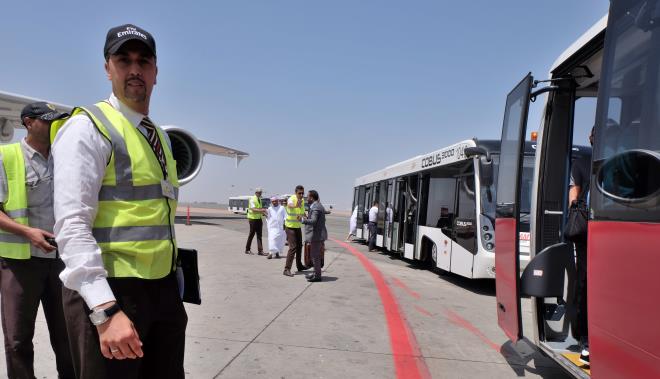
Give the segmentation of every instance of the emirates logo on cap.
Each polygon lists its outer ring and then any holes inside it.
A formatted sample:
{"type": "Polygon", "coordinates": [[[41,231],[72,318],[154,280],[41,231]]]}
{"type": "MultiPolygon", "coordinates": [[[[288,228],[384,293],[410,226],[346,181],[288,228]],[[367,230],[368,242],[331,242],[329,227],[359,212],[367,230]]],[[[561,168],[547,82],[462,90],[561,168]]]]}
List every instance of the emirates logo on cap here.
{"type": "Polygon", "coordinates": [[[135,27],[127,26],[125,31],[123,31],[117,32],[117,37],[119,38],[123,37],[127,35],[134,35],[139,37],[145,40],[147,40],[147,36],[136,29],[135,27]]]}

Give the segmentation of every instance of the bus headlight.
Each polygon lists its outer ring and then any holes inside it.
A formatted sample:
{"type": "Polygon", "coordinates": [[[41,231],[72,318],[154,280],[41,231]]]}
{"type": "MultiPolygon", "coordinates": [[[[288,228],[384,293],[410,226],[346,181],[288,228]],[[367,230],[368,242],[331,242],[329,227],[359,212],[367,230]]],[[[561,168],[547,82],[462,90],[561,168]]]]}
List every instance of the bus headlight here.
{"type": "Polygon", "coordinates": [[[486,232],[490,229],[489,228],[487,225],[484,225],[482,228],[483,231],[486,232]]]}
{"type": "Polygon", "coordinates": [[[489,241],[492,239],[492,235],[489,233],[485,233],[484,236],[484,240],[489,241]]]}
{"type": "Polygon", "coordinates": [[[493,250],[494,248],[494,244],[492,243],[487,243],[486,248],[489,250],[493,250]]]}

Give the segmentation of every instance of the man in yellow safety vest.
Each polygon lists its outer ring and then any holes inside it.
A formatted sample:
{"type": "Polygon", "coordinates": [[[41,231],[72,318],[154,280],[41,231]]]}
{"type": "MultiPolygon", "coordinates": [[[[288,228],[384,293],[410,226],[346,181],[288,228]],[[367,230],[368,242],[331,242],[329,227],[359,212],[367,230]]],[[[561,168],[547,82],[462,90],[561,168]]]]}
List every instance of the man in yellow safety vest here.
{"type": "Polygon", "coordinates": [[[74,374],[62,306],[62,284],[58,276],[65,266],[57,253],[52,234],[54,222],[53,203],[53,180],[49,133],[52,121],[69,116],[58,111],[51,105],[43,101],[26,105],[21,112],[21,120],[27,131],[27,136],[19,142],[0,146],[0,282],[2,325],[7,366],[7,378],[34,378],[34,351],[32,341],[39,304],[42,304],[56,361],[57,370],[59,378],[73,378],[74,374]]]}
{"type": "Polygon", "coordinates": [[[287,213],[285,223],[286,234],[289,247],[283,274],[286,276],[293,276],[291,270],[294,258],[295,258],[298,272],[306,269],[302,262],[302,240],[301,221],[305,213],[304,188],[301,184],[295,187],[295,194],[290,197],[287,202],[286,209],[287,213]]]}
{"type": "Polygon", "coordinates": [[[104,49],[106,75],[112,84],[112,93],[108,99],[88,106],[75,108],[67,122],[52,127],[55,191],[55,233],[66,267],[60,276],[64,284],[63,300],[75,371],[78,378],[184,378],[184,352],[187,317],[182,301],[176,273],[178,253],[174,230],[174,221],[179,187],[176,165],[167,136],[149,117],[150,100],[157,74],[155,39],[150,33],[134,25],[127,24],[110,29],[107,34],[104,49]]]}
{"type": "Polygon", "coordinates": [[[258,250],[258,255],[268,255],[263,250],[262,236],[263,224],[263,217],[268,210],[262,206],[262,188],[256,188],[255,195],[250,198],[249,201],[247,213],[247,217],[249,224],[249,234],[246,245],[245,252],[247,254],[252,254],[251,249],[252,241],[256,233],[258,250]]]}

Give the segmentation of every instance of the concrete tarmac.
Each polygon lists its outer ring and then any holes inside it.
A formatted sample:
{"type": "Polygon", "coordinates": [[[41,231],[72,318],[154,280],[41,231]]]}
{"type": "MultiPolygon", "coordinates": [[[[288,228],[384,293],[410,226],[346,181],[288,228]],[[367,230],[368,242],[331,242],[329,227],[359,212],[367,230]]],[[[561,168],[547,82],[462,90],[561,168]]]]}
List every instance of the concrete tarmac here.
{"type": "MultiPolygon", "coordinates": [[[[497,325],[494,282],[490,280],[471,281],[454,275],[441,275],[389,254],[369,252],[364,244],[352,243],[346,246],[334,241],[345,239],[348,223],[346,218],[328,216],[329,235],[335,240],[327,242],[323,283],[308,283],[301,273],[292,278],[282,275],[284,259],[268,260],[260,256],[243,254],[248,227],[246,219],[223,212],[213,215],[193,213],[193,225],[177,224],[177,239],[181,247],[198,249],[199,255],[203,305],[186,305],[189,319],[187,331],[185,366],[188,378],[448,378],[514,378],[518,377],[567,378],[560,368],[531,347],[521,344],[514,348],[497,325]],[[393,355],[393,351],[402,351],[401,338],[410,344],[411,356],[393,355]],[[393,295],[388,314],[384,312],[387,292],[393,295]],[[378,284],[374,275],[380,275],[384,282],[378,284]],[[368,271],[365,265],[369,265],[378,272],[368,271]],[[395,323],[398,316],[402,323],[395,323]]],[[[35,337],[35,369],[37,378],[56,378],[54,358],[49,342],[45,321],[40,310],[35,337]]],[[[4,360],[0,365],[0,377],[6,372],[4,360]]],[[[267,247],[267,238],[264,229],[264,243],[267,247]]]]}

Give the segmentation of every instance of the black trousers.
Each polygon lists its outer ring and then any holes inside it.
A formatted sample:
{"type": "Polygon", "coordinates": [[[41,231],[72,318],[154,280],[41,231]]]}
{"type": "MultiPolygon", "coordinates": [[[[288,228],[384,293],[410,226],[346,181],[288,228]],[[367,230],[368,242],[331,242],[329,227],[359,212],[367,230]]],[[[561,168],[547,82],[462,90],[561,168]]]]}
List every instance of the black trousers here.
{"type": "Polygon", "coordinates": [[[42,304],[49,332],[51,346],[55,354],[57,371],[59,378],[74,378],[74,372],[68,343],[61,297],[62,286],[59,275],[65,266],[60,259],[38,258],[33,257],[25,260],[2,258],[0,262],[0,271],[1,313],[7,369],[7,378],[34,378],[34,353],[32,340],[34,335],[35,325],[39,304],[42,304]]]}
{"type": "Polygon", "coordinates": [[[297,270],[301,271],[305,268],[302,262],[302,233],[300,228],[286,228],[285,230],[289,246],[288,253],[286,258],[285,269],[290,270],[293,264],[294,256],[295,258],[297,270]]]}
{"type": "Polygon", "coordinates": [[[108,281],[120,307],[133,323],[143,344],[144,358],[118,360],[105,358],[101,353],[97,329],[88,318],[90,311],[80,295],[75,291],[63,287],[63,301],[70,344],[77,379],[109,379],[120,378],[124,379],[143,378],[185,378],[184,365],[185,331],[187,323],[187,316],[181,300],[175,275],[171,274],[162,279],[150,280],[131,278],[109,278],[108,281]]]}
{"type": "Polygon", "coordinates": [[[587,241],[585,237],[585,240],[580,242],[575,242],[577,278],[576,289],[577,317],[576,324],[577,338],[583,343],[588,343],[588,323],[587,300],[587,241]]]}
{"type": "Polygon", "coordinates": [[[377,232],[376,227],[376,223],[372,222],[369,222],[368,225],[369,237],[368,242],[369,250],[372,250],[376,248],[376,238],[377,232]]]}
{"type": "Polygon", "coordinates": [[[253,238],[256,233],[257,241],[258,252],[263,252],[262,235],[263,224],[262,219],[249,219],[249,234],[246,245],[246,251],[250,251],[252,243],[253,238]]]}
{"type": "Polygon", "coordinates": [[[321,278],[322,270],[322,256],[321,251],[323,247],[324,241],[310,241],[310,253],[314,269],[315,275],[317,278],[321,278]]]}

